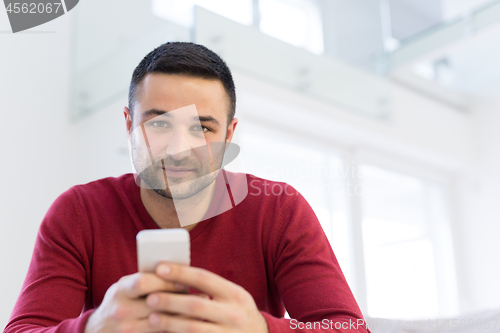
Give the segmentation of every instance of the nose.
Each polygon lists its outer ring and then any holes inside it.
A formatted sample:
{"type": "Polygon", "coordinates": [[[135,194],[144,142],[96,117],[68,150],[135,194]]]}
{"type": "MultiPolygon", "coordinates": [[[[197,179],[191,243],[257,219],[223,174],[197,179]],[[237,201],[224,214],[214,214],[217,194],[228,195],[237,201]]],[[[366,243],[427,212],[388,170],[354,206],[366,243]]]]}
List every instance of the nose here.
{"type": "Polygon", "coordinates": [[[181,131],[175,131],[168,141],[166,151],[166,155],[171,157],[177,160],[181,160],[191,155],[191,147],[190,143],[186,134],[181,131]]]}

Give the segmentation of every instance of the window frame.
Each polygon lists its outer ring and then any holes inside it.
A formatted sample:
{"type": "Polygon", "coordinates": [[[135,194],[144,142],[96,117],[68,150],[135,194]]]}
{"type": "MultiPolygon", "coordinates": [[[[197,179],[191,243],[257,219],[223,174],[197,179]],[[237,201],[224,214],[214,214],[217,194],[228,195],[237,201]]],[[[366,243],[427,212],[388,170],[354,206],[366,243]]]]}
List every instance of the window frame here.
{"type": "MultiPolygon", "coordinates": [[[[348,177],[343,178],[343,182],[349,182],[352,187],[361,183],[357,177],[359,165],[366,164],[390,171],[417,178],[425,183],[426,188],[432,185],[440,186],[444,196],[447,219],[444,232],[428,220],[434,252],[439,305],[439,317],[452,316],[459,314],[459,298],[455,260],[456,249],[453,241],[454,231],[451,227],[451,221],[456,218],[453,213],[456,206],[452,191],[455,181],[450,171],[433,167],[421,162],[385,152],[369,147],[357,145],[346,145],[335,141],[317,137],[306,131],[299,132],[285,125],[277,126],[268,123],[262,124],[258,118],[251,117],[244,121],[251,126],[259,126],[266,130],[287,136],[304,136],[308,142],[313,143],[330,158],[333,155],[338,156],[342,159],[345,169],[353,168],[348,177]],[[444,236],[449,247],[445,248],[439,245],[444,236]]],[[[349,271],[347,275],[351,277],[348,283],[363,313],[368,317],[367,292],[362,225],[363,214],[362,209],[361,197],[356,195],[346,195],[347,211],[347,225],[349,254],[347,254],[349,271]]],[[[330,220],[332,230],[335,230],[331,219],[330,220]]],[[[245,131],[244,125],[239,131],[245,131]]],[[[431,213],[427,211],[427,217],[431,213]]]]}

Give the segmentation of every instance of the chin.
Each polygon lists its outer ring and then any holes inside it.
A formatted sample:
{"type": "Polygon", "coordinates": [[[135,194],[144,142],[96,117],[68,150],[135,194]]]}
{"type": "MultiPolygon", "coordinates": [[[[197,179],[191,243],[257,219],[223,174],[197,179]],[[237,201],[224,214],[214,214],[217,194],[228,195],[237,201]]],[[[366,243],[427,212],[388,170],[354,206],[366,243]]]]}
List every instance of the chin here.
{"type": "Polygon", "coordinates": [[[169,190],[161,189],[153,189],[157,194],[165,198],[169,199],[173,199],[171,192],[169,190]]]}
{"type": "Polygon", "coordinates": [[[185,199],[193,196],[199,193],[205,189],[211,184],[212,184],[216,177],[218,173],[211,173],[191,180],[185,181],[181,183],[169,186],[169,191],[173,199],[185,199]]]}

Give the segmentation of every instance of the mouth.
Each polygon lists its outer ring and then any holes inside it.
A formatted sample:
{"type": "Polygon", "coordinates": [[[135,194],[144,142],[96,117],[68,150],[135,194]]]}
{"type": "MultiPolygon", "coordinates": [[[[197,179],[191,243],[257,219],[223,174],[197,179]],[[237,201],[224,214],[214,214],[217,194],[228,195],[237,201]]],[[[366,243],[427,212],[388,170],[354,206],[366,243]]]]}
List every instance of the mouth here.
{"type": "Polygon", "coordinates": [[[174,177],[182,177],[194,171],[194,169],[183,168],[167,167],[162,167],[163,170],[167,176],[174,177]]]}

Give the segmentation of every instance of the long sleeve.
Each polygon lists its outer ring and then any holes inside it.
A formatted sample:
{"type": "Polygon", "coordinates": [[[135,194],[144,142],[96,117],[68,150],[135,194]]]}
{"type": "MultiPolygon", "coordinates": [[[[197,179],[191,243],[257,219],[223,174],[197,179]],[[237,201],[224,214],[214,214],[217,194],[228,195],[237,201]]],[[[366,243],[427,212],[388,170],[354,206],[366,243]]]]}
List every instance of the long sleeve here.
{"type": "Polygon", "coordinates": [[[368,332],[360,310],[348,285],[322,228],[313,210],[302,196],[288,184],[281,199],[279,212],[275,219],[279,226],[271,242],[275,245],[270,247],[274,249],[273,258],[275,277],[275,282],[286,309],[292,319],[276,318],[268,314],[263,314],[267,321],[270,333],[298,331],[303,332],[368,332]]]}
{"type": "Polygon", "coordinates": [[[52,205],[41,223],[35,245],[33,254],[26,278],[8,324],[4,329],[4,333],[23,332],[83,332],[87,320],[93,310],[82,312],[85,304],[89,266],[83,239],[85,212],[79,203],[76,195],[72,190],[68,190],[59,197],[52,205]]]}
{"type": "MultiPolygon", "coordinates": [[[[282,186],[287,184],[252,178],[253,190],[240,205],[201,224],[190,231],[191,243],[192,265],[209,270],[244,287],[251,293],[265,318],[271,333],[297,331],[308,332],[327,331],[368,332],[361,327],[353,331],[351,326],[324,330],[325,323],[357,323],[363,318],[322,229],[312,209],[302,196],[291,187],[286,188],[282,196],[266,196],[265,185],[282,186]],[[322,328],[309,328],[301,323],[323,322],[322,328]],[[281,318],[286,309],[293,320],[281,318]]],[[[139,230],[158,228],[142,204],[140,192],[131,173],[119,178],[108,178],[71,189],[62,194],[50,208],[40,226],[29,270],[21,292],[4,333],[21,332],[70,332],[83,333],[86,322],[95,307],[99,306],[108,288],[121,277],[137,271],[135,236],[139,230]]]]}

